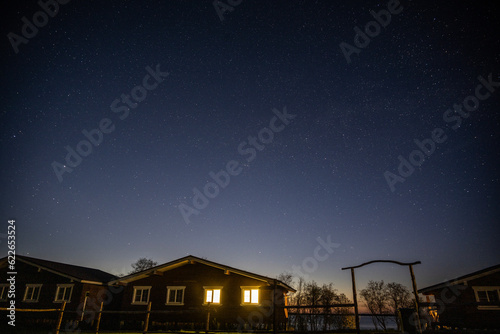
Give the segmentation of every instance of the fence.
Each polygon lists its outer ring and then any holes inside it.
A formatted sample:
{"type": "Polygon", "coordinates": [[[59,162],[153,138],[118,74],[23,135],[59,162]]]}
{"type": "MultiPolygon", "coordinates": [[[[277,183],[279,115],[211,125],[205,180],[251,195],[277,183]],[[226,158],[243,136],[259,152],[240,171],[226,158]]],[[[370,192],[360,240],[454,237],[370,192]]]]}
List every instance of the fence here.
{"type": "MultiPolygon", "coordinates": [[[[307,331],[314,332],[334,332],[338,330],[355,332],[359,331],[361,327],[352,326],[356,321],[356,317],[395,317],[395,314],[382,314],[360,313],[356,314],[351,312],[355,305],[350,303],[322,305],[299,305],[277,306],[273,309],[273,314],[277,310],[287,310],[289,326],[285,328],[279,329],[275,322],[267,328],[236,328],[238,332],[269,332],[278,333],[303,332],[307,331]],[[333,326],[327,327],[323,319],[333,318],[337,316],[348,318],[351,326],[337,327],[333,326]],[[297,326],[297,318],[304,318],[303,326],[297,326]],[[311,322],[320,323],[322,326],[310,326],[311,322]],[[339,309],[343,309],[341,313],[337,313],[339,309]]],[[[101,333],[105,331],[100,329],[103,316],[116,315],[111,320],[115,319],[117,315],[130,318],[134,316],[141,319],[142,327],[135,330],[145,333],[155,332],[157,328],[150,328],[152,314],[175,314],[192,312],[191,314],[203,312],[204,322],[193,328],[183,327],[184,323],[174,330],[186,329],[201,332],[207,331],[214,332],[225,332],[214,326],[210,326],[210,314],[208,309],[186,310],[182,311],[152,310],[152,305],[150,301],[144,310],[132,311],[125,311],[103,310],[103,302],[98,305],[99,309],[82,312],[67,310],[65,301],[60,308],[44,309],[15,309],[16,312],[35,315],[43,313],[52,313],[51,317],[45,317],[41,319],[50,319],[51,329],[57,334],[64,332],[83,332],[81,326],[82,322],[74,322],[74,317],[70,317],[71,314],[77,314],[79,318],[83,320],[85,316],[91,316],[92,320],[91,325],[84,328],[86,332],[101,333]]],[[[460,304],[459,306],[495,306],[500,307],[500,302],[469,302],[460,304]]],[[[429,309],[438,305],[437,303],[426,303],[420,302],[421,309],[429,309]]],[[[0,308],[1,314],[5,311],[9,312],[9,308],[0,308]]],[[[122,329],[114,328],[108,328],[116,331],[122,329]]],[[[228,330],[234,332],[236,330],[228,330]]]]}
{"type": "MultiPolygon", "coordinates": [[[[142,328],[138,331],[145,333],[152,332],[156,332],[149,329],[151,322],[151,314],[171,314],[190,313],[192,314],[197,311],[180,311],[158,310],[151,310],[152,303],[148,302],[146,310],[132,311],[103,310],[104,301],[100,303],[100,309],[97,311],[91,310],[83,311],[66,310],[66,302],[62,302],[61,308],[55,309],[15,309],[15,312],[26,313],[57,313],[57,319],[55,323],[55,334],[73,332],[75,333],[84,332],[79,326],[83,321],[70,320],[64,317],[70,314],[77,314],[81,320],[90,315],[92,319],[91,325],[92,329],[91,332],[95,332],[97,334],[100,332],[105,332],[100,329],[101,325],[102,315],[110,314],[125,316],[134,315],[143,315],[142,328]],[[64,318],[66,321],[66,328],[62,328],[63,320],[64,318]]],[[[190,329],[194,329],[198,332],[208,331],[215,332],[222,332],[224,331],[211,329],[209,328],[210,320],[210,309],[203,309],[206,314],[206,322],[195,328],[188,328],[190,329]]],[[[241,332],[254,332],[255,330],[237,330],[241,332]]],[[[11,311],[7,308],[0,308],[0,311],[11,311]]],[[[37,320],[42,320],[46,318],[34,318],[37,320]]],[[[275,324],[272,328],[276,328],[275,324]]],[[[137,330],[132,331],[137,332],[137,330]]]]}
{"type": "MultiPolygon", "coordinates": [[[[125,311],[103,310],[103,303],[101,302],[99,310],[91,310],[84,313],[70,310],[65,310],[67,304],[64,302],[59,309],[16,309],[16,312],[27,313],[54,313],[57,315],[55,325],[55,334],[72,332],[76,333],[83,332],[79,326],[81,323],[68,319],[68,314],[77,314],[83,320],[85,315],[92,315],[93,320],[91,326],[84,331],[92,332],[97,334],[104,331],[100,329],[102,317],[110,314],[125,316],[134,315],[142,317],[142,328],[134,330],[144,333],[156,332],[155,328],[150,330],[151,320],[150,314],[158,314],[179,313],[179,311],[155,310],[151,310],[151,302],[148,302],[146,310],[132,311],[125,311]],[[65,328],[61,326],[66,319],[65,328]]],[[[351,325],[358,324],[359,327],[359,321],[355,321],[355,316],[375,316],[394,317],[394,314],[387,314],[379,315],[359,313],[357,314],[349,312],[335,313],[335,310],[343,309],[354,308],[354,303],[348,303],[344,304],[320,305],[292,305],[275,307],[280,309],[287,310],[290,317],[317,317],[316,322],[323,317],[334,317],[336,316],[347,317],[351,319],[351,325]]],[[[303,328],[291,327],[279,330],[274,320],[272,327],[256,329],[257,328],[237,328],[237,332],[265,332],[282,333],[298,331],[302,332],[306,331],[315,332],[327,331],[331,333],[335,331],[325,326],[320,330],[317,328],[303,328]]],[[[193,329],[197,332],[223,332],[225,331],[209,327],[210,319],[210,312],[206,313],[206,323],[193,329]]],[[[336,329],[344,332],[350,331],[355,332],[360,330],[354,326],[346,326],[336,329]]],[[[6,308],[0,308],[0,311],[10,311],[6,308]]],[[[117,328],[111,328],[115,330],[122,330],[117,328]]],[[[187,328],[178,328],[178,330],[187,328]]]]}

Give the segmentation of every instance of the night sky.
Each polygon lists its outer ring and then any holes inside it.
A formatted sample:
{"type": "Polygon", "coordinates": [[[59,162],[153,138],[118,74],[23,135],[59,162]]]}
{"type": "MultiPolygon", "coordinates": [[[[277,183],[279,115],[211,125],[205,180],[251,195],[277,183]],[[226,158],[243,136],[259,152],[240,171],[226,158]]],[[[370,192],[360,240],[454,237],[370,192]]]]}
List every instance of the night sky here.
{"type": "MultiPolygon", "coordinates": [[[[339,269],[377,259],[423,262],[414,268],[419,288],[500,263],[499,201],[500,45],[498,34],[499,6],[475,1],[342,1],[278,1],[222,0],[214,6],[212,1],[75,1],[46,7],[47,15],[36,1],[2,1],[2,23],[0,140],[1,150],[0,247],[6,256],[7,219],[16,219],[17,254],[97,268],[116,274],[125,274],[139,257],[149,257],[161,264],[190,254],[271,277],[286,271],[302,271],[319,283],[330,282],[350,296],[350,273],[339,269]],[[317,248],[322,243],[330,244],[329,249],[317,248]]],[[[370,279],[400,282],[410,287],[408,269],[382,264],[359,269],[359,289],[370,279]]]]}

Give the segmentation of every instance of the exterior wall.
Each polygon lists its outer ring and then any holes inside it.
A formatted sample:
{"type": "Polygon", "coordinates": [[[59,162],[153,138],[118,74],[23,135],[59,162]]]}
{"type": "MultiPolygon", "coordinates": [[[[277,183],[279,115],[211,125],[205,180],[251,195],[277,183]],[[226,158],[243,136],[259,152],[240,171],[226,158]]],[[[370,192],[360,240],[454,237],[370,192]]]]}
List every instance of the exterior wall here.
{"type": "MultiPolygon", "coordinates": [[[[162,323],[188,323],[199,327],[206,323],[208,308],[204,303],[204,286],[221,287],[221,301],[220,305],[211,304],[210,309],[210,324],[212,329],[231,327],[231,323],[241,325],[246,322],[269,324],[273,323],[270,308],[273,291],[273,287],[264,282],[232,273],[226,275],[223,270],[202,264],[196,263],[185,265],[175,269],[164,272],[163,275],[154,275],[128,283],[123,293],[121,310],[146,310],[147,305],[132,305],[134,286],[151,286],[149,302],[150,300],[153,311],[161,310],[167,312],[159,314],[151,313],[151,321],[162,323]],[[241,286],[259,286],[259,301],[261,306],[242,305],[242,297],[241,286]],[[184,305],[166,305],[167,291],[167,286],[185,286],[184,295],[184,305]],[[249,317],[252,313],[253,317],[249,317]]],[[[277,320],[281,322],[285,321],[283,309],[278,309],[277,320]]],[[[283,304],[285,299],[279,297],[278,301],[283,304]]],[[[139,321],[145,317],[142,315],[135,318],[139,321]]],[[[284,292],[279,289],[281,297],[284,292]]]]}
{"type": "MultiPolygon", "coordinates": [[[[82,290],[81,284],[74,282],[67,278],[42,270],[38,272],[38,268],[28,265],[20,261],[17,261],[16,266],[17,275],[16,276],[16,292],[15,294],[16,308],[41,309],[59,308],[61,303],[54,302],[57,288],[57,284],[74,284],[74,285],[71,297],[71,302],[67,304],[66,308],[75,310],[80,298],[81,288],[82,290]],[[23,301],[26,289],[26,284],[42,284],[39,295],[38,302],[29,302],[23,301]]],[[[0,269],[0,280],[5,283],[8,276],[6,267],[0,269]]],[[[5,304],[8,302],[1,302],[0,305],[5,304]]]]}
{"type": "Polygon", "coordinates": [[[496,309],[480,309],[480,306],[473,304],[477,302],[473,288],[475,286],[500,286],[500,271],[490,275],[481,277],[467,282],[467,285],[463,285],[453,288],[453,287],[441,289],[427,293],[434,295],[437,302],[444,306],[438,307],[439,319],[439,324],[445,326],[464,328],[475,328],[477,329],[490,328],[500,329],[500,306],[496,309]]]}
{"type": "MultiPolygon", "coordinates": [[[[16,263],[16,309],[60,309],[61,303],[55,301],[58,284],[72,284],[73,288],[70,302],[66,304],[66,311],[81,311],[65,313],[63,320],[62,329],[69,332],[79,329],[84,330],[94,328],[96,317],[101,301],[104,302],[104,311],[146,311],[148,305],[132,305],[134,286],[152,286],[149,300],[152,304],[152,312],[150,316],[150,330],[163,329],[188,329],[205,330],[208,312],[210,312],[210,329],[231,329],[270,328],[273,322],[272,302],[273,298],[273,287],[266,282],[233,273],[225,274],[224,270],[200,263],[188,264],[165,272],[161,275],[153,275],[130,283],[126,286],[109,287],[101,285],[73,282],[69,278],[26,264],[18,259],[16,263]],[[167,293],[167,286],[184,286],[184,305],[166,305],[167,293]],[[259,287],[259,305],[242,305],[242,287],[259,287]],[[204,305],[205,291],[204,286],[221,287],[221,305],[204,305]],[[42,284],[37,302],[23,302],[27,284],[42,284]],[[82,320],[81,313],[85,304],[85,313],[82,320]]],[[[16,312],[16,327],[53,330],[59,313],[55,312],[16,312]]],[[[101,329],[141,329],[147,314],[121,314],[103,313],[101,323],[101,329]]],[[[286,321],[285,312],[280,306],[284,306],[284,289],[277,287],[277,305],[276,320],[279,327],[283,328],[286,321]]],[[[7,282],[7,268],[6,263],[0,270],[0,282],[7,282]]],[[[8,301],[0,301],[0,307],[8,307],[8,301]]],[[[0,333],[4,328],[3,323],[0,327],[0,333]]]]}
{"type": "MultiPolygon", "coordinates": [[[[73,284],[73,288],[70,300],[66,305],[66,310],[73,311],[82,310],[87,290],[89,291],[87,301],[96,301],[100,298],[104,300],[105,304],[113,305],[113,302],[107,303],[106,300],[110,293],[103,293],[109,289],[105,286],[90,284],[85,284],[71,281],[71,279],[28,265],[19,260],[16,263],[16,289],[15,293],[16,309],[59,309],[62,303],[55,300],[58,284],[73,284]],[[37,302],[31,302],[23,301],[26,289],[26,284],[42,284],[37,302]]],[[[58,312],[16,312],[16,323],[29,325],[34,323],[40,324],[43,329],[45,324],[48,328],[52,328],[57,318],[58,312]]],[[[0,280],[2,283],[7,282],[7,267],[5,266],[0,269],[0,280]]],[[[63,320],[67,321],[81,318],[75,313],[66,313],[63,320]]],[[[5,301],[0,301],[0,307],[8,307],[9,300],[5,301]]],[[[87,303],[87,310],[91,310],[91,303],[87,303]]]]}

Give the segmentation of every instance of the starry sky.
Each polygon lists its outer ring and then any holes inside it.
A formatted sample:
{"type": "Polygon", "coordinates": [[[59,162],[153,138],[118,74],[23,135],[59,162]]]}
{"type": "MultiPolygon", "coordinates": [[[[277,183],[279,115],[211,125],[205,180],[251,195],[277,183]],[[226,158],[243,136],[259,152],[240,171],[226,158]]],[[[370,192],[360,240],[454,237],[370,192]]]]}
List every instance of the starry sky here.
{"type": "MultiPolygon", "coordinates": [[[[498,25],[499,9],[489,2],[467,1],[340,1],[208,1],[61,1],[57,8],[31,0],[2,2],[1,105],[1,151],[0,247],[6,255],[7,219],[15,219],[18,254],[98,268],[116,274],[126,274],[137,259],[148,256],[161,264],[190,254],[271,277],[294,268],[307,274],[306,279],[322,283],[333,282],[336,288],[350,296],[350,273],[340,269],[376,259],[423,262],[414,268],[419,288],[499,263],[499,131],[500,82],[498,25]]],[[[400,282],[410,287],[408,268],[379,264],[357,270],[359,289],[370,279],[400,282]]]]}

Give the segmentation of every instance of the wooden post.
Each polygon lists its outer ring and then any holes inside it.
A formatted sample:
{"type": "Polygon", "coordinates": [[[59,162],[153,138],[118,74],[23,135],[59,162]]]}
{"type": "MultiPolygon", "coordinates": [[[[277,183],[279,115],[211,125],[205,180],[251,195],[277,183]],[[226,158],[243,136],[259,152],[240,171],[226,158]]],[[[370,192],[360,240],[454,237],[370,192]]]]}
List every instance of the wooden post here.
{"type": "Polygon", "coordinates": [[[84,303],[82,309],[80,321],[82,322],[84,319],[85,312],[88,296],[88,292],[87,292],[84,299],[84,303]]]}
{"type": "Polygon", "coordinates": [[[143,334],[146,334],[148,330],[150,316],[151,306],[151,302],[149,302],[148,305],[147,309],[145,322],[143,332],[143,334]]]}
{"type": "Polygon", "coordinates": [[[359,314],[358,309],[357,294],[355,280],[354,268],[350,268],[351,270],[352,284],[353,296],[353,300],[355,313],[355,317],[356,333],[359,334],[360,334],[359,314]]]}
{"type": "Polygon", "coordinates": [[[103,309],[103,302],[101,302],[100,309],[98,313],[97,320],[96,328],[96,332],[94,333],[98,334],[100,325],[101,317],[103,309]]]}
{"type": "Polygon", "coordinates": [[[273,334],[276,334],[277,332],[277,323],[276,306],[276,293],[277,281],[278,280],[274,279],[273,290],[273,334]]]}
{"type": "Polygon", "coordinates": [[[416,318],[417,324],[418,333],[421,333],[420,314],[420,310],[418,292],[415,278],[412,265],[410,263],[409,268],[411,276],[413,291],[415,300],[416,308],[417,320],[416,318]]]}
{"type": "Polygon", "coordinates": [[[209,330],[210,313],[210,302],[208,302],[207,313],[206,323],[206,327],[205,330],[207,334],[209,330]]]}
{"type": "Polygon", "coordinates": [[[66,304],[66,301],[63,301],[60,311],[60,312],[56,328],[56,333],[54,334],[59,334],[62,321],[66,304]]]}

